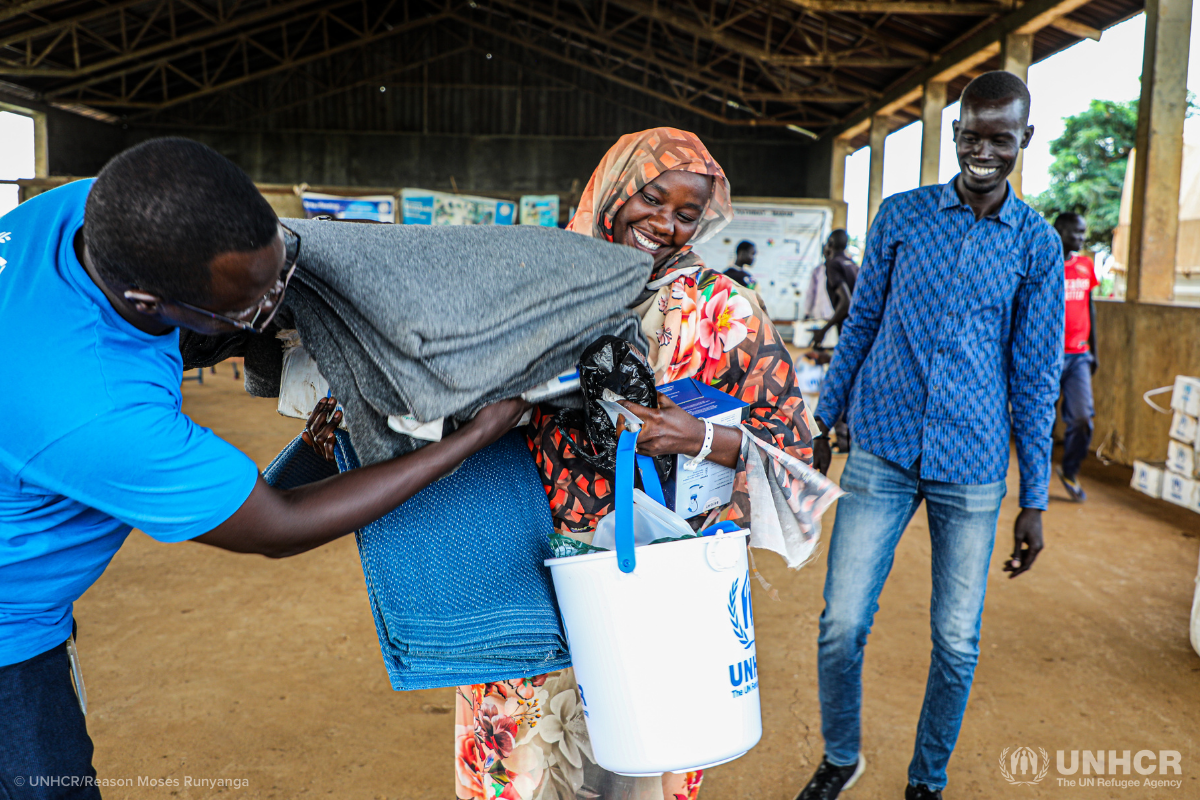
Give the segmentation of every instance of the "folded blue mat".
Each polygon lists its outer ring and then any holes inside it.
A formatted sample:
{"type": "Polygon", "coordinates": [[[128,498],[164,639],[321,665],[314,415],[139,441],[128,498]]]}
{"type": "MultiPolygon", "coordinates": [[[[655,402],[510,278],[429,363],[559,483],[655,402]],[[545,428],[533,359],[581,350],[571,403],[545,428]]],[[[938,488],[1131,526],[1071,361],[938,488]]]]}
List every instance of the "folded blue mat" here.
{"type": "MultiPolygon", "coordinates": [[[[513,432],[467,459],[456,471],[430,485],[398,508],[357,532],[356,537],[385,666],[394,690],[409,690],[489,682],[542,674],[571,665],[554,598],[551,578],[542,561],[553,556],[549,544],[552,522],[545,492],[523,435],[513,432]]],[[[263,472],[268,484],[289,489],[360,466],[347,435],[338,430],[337,470],[297,437],[263,472]]]]}

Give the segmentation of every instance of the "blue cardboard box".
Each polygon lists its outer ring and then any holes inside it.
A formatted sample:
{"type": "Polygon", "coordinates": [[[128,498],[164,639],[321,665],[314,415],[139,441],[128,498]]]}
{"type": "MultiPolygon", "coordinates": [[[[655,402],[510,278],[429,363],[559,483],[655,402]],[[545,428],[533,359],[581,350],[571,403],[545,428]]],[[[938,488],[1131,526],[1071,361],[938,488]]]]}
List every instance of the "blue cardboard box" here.
{"type": "MultiPolygon", "coordinates": [[[[677,459],[672,503],[670,491],[666,492],[671,508],[686,519],[702,514],[730,502],[735,470],[705,460],[693,471],[684,470],[684,466],[694,454],[680,454],[677,459]]],[[[687,378],[657,387],[660,392],[694,417],[720,425],[736,427],[741,423],[742,412],[747,403],[692,378],[687,378]]]]}

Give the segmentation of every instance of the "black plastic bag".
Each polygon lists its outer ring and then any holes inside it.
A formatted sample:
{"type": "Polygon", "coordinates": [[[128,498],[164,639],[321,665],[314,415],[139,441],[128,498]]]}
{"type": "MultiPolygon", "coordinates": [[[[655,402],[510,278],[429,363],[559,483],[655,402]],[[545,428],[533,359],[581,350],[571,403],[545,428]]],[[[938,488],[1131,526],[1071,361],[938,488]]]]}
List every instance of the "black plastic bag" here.
{"type": "MultiPolygon", "coordinates": [[[[658,408],[658,399],[653,372],[643,355],[628,342],[615,336],[606,335],[593,342],[581,355],[579,365],[581,391],[584,401],[583,409],[561,409],[555,415],[555,423],[559,431],[569,439],[571,428],[583,435],[576,439],[574,449],[582,459],[607,476],[614,477],[617,440],[616,428],[608,413],[598,402],[606,389],[633,403],[650,408],[658,408]]],[[[673,454],[654,457],[660,479],[666,487],[672,475],[676,459],[673,454]]]]}

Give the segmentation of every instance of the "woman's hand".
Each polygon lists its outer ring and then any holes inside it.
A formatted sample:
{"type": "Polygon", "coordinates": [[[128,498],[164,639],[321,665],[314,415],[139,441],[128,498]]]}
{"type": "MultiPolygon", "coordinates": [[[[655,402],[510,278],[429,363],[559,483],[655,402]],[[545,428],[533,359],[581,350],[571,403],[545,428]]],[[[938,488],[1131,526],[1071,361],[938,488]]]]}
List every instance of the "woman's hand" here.
{"type": "Polygon", "coordinates": [[[312,447],[329,462],[335,462],[334,450],[336,443],[335,433],[342,420],[342,411],[337,409],[338,402],[332,397],[327,397],[318,401],[307,422],[301,437],[304,443],[312,447]]]}
{"type": "MultiPolygon", "coordinates": [[[[653,456],[672,454],[697,455],[703,447],[705,432],[705,423],[689,414],[664,395],[658,393],[659,408],[653,409],[637,405],[628,401],[620,402],[644,423],[638,438],[637,452],[653,456]]],[[[707,460],[732,468],[737,464],[741,446],[741,432],[736,429],[717,425],[714,429],[712,452],[707,456],[707,460]]],[[[618,435],[624,428],[623,424],[618,426],[618,435]]]]}
{"type": "MultiPolygon", "coordinates": [[[[655,409],[641,406],[625,400],[619,402],[644,423],[636,443],[638,452],[653,456],[684,453],[693,455],[699,452],[703,444],[705,429],[704,423],[686,412],[665,396],[658,393],[659,408],[655,409]]],[[[619,426],[618,435],[624,427],[619,426]]]]}

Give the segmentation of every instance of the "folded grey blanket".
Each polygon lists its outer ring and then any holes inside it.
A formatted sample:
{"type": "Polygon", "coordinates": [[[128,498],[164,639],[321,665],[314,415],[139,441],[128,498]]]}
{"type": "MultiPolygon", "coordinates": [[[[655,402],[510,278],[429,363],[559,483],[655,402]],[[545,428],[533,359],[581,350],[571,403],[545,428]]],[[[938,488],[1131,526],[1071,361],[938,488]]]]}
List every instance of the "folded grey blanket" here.
{"type": "Polygon", "coordinates": [[[374,463],[412,450],[416,443],[386,426],[389,415],[411,414],[424,422],[441,417],[469,418],[485,404],[520,394],[574,366],[583,349],[601,335],[614,334],[646,349],[638,317],[628,309],[640,295],[651,270],[651,257],[639,251],[561,230],[531,226],[453,226],[363,225],[291,219],[283,221],[302,238],[299,267],[288,290],[284,308],[345,411],[346,424],[362,464],[374,463]]]}

